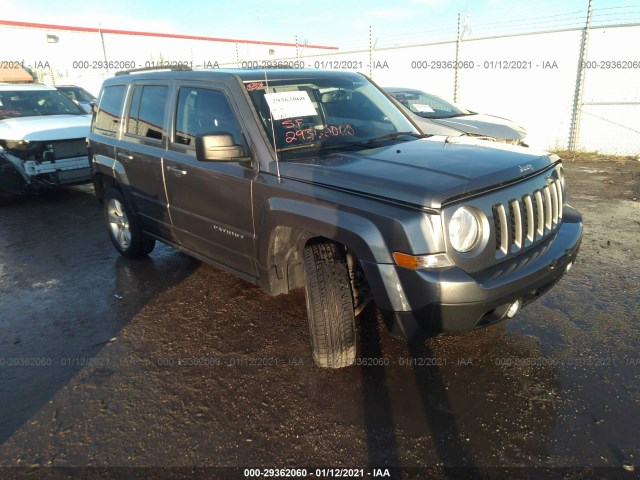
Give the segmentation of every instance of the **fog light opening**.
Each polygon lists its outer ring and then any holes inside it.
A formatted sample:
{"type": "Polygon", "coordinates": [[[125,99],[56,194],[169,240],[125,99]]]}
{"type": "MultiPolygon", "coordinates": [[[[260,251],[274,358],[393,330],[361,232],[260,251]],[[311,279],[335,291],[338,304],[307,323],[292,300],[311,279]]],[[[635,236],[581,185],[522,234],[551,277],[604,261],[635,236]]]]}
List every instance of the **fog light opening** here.
{"type": "Polygon", "coordinates": [[[566,268],[565,273],[568,273],[571,269],[573,265],[573,262],[571,262],[567,264],[566,268]]]}
{"type": "Polygon", "coordinates": [[[510,306],[506,314],[507,318],[513,318],[519,311],[521,307],[521,303],[520,299],[518,299],[510,306]]]}

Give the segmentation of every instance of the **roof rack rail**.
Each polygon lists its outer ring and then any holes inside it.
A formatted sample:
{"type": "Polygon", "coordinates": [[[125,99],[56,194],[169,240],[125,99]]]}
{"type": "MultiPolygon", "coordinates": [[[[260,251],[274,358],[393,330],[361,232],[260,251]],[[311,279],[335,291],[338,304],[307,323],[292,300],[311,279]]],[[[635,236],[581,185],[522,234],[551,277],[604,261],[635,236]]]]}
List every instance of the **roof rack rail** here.
{"type": "Polygon", "coordinates": [[[148,67],[144,67],[126,70],[119,71],[114,74],[117,76],[133,73],[152,71],[192,71],[191,67],[185,65],[181,65],[165,66],[160,65],[158,66],[148,67]]]}
{"type": "Polygon", "coordinates": [[[300,70],[301,68],[292,67],[292,66],[284,64],[279,65],[258,66],[244,67],[240,69],[242,70],[277,70],[281,69],[288,70],[300,70]]]}

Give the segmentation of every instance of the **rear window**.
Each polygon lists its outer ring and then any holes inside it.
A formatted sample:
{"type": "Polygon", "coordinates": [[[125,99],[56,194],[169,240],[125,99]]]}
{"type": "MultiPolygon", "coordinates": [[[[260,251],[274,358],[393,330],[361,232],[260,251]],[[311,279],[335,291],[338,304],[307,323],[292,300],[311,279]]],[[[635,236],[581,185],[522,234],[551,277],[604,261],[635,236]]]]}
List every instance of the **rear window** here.
{"type": "Polygon", "coordinates": [[[154,139],[162,139],[163,133],[163,120],[168,88],[165,86],[153,85],[137,86],[133,94],[126,125],[126,130],[127,134],[154,139]]]}
{"type": "Polygon", "coordinates": [[[116,134],[120,120],[120,114],[122,107],[126,90],[126,85],[107,86],[103,90],[98,111],[95,118],[93,127],[94,131],[105,134],[116,134]]]}

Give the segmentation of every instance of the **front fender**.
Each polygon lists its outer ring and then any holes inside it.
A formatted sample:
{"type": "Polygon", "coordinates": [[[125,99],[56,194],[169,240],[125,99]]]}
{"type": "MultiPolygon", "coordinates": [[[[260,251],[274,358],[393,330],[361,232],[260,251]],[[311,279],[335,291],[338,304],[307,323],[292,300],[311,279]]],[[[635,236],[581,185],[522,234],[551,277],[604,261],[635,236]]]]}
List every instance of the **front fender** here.
{"type": "Polygon", "coordinates": [[[272,241],[273,234],[278,226],[286,226],[308,233],[309,237],[323,237],[345,245],[360,258],[369,261],[379,263],[392,263],[393,261],[386,246],[383,234],[373,222],[356,214],[342,210],[338,207],[330,207],[298,200],[282,198],[272,198],[267,200],[266,205],[263,211],[262,224],[257,226],[257,231],[264,232],[269,232],[269,235],[261,235],[258,242],[257,251],[259,261],[268,258],[272,241]]]}
{"type": "Polygon", "coordinates": [[[30,183],[30,179],[28,175],[25,170],[23,161],[19,158],[12,155],[8,152],[4,151],[0,154],[0,173],[10,174],[17,173],[24,178],[25,183],[30,183]]]}
{"type": "Polygon", "coordinates": [[[268,292],[274,295],[287,292],[303,285],[304,279],[302,252],[307,242],[314,238],[323,238],[343,245],[358,257],[386,263],[391,261],[385,243],[382,232],[368,219],[353,213],[335,207],[286,198],[271,198],[266,200],[262,210],[261,221],[257,226],[257,231],[262,232],[257,238],[256,252],[261,286],[268,292]]]}
{"type": "Polygon", "coordinates": [[[4,156],[0,156],[0,192],[4,192],[12,194],[22,193],[29,184],[29,178],[24,171],[21,164],[15,164],[17,163],[8,159],[6,152],[4,156]]]}

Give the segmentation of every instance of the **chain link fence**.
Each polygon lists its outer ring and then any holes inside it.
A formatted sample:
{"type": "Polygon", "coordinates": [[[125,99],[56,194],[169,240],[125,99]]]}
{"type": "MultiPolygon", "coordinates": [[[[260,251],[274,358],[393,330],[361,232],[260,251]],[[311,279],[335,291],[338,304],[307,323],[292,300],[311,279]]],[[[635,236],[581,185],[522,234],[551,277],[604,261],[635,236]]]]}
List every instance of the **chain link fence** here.
{"type": "Polygon", "coordinates": [[[640,44],[640,25],[616,24],[556,29],[552,31],[447,40],[409,45],[403,45],[304,55],[305,65],[314,68],[354,69],[369,75],[381,86],[417,88],[455,101],[470,110],[507,118],[525,127],[528,131],[527,144],[542,149],[590,151],[613,155],[640,156],[640,57],[636,46],[640,44]],[[585,31],[588,39],[582,48],[585,31]]]}

